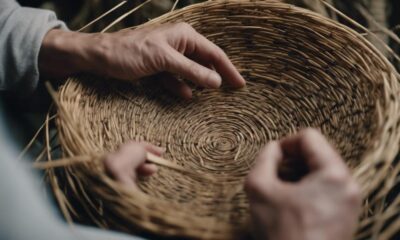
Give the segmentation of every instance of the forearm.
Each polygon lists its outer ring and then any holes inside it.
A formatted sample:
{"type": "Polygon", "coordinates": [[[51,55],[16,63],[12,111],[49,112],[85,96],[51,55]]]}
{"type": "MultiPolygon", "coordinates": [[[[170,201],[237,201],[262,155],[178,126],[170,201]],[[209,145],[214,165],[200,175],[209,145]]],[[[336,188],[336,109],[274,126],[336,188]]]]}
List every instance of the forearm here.
{"type": "Polygon", "coordinates": [[[81,72],[95,72],[94,66],[96,62],[96,56],[101,59],[101,50],[98,44],[101,34],[90,34],[66,31],[57,29],[55,29],[48,32],[45,37],[42,44],[39,56],[39,71],[42,76],[52,78],[63,78],[81,72]]]}

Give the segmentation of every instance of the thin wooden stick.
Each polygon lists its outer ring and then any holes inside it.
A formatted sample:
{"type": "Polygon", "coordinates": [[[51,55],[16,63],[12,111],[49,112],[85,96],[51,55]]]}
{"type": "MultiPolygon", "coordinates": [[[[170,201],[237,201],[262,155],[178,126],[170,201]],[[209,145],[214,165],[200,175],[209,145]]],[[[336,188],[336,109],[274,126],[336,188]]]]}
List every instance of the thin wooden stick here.
{"type": "Polygon", "coordinates": [[[398,61],[400,62],[400,58],[384,41],[374,34],[368,29],[349,17],[345,14],[340,11],[333,6],[328,3],[324,0],[318,0],[322,2],[329,8],[337,14],[343,18],[354,26],[366,32],[371,34],[385,49],[386,50],[398,61]]]}
{"type": "Polygon", "coordinates": [[[128,16],[136,11],[148,3],[152,1],[153,0],[146,0],[146,1],[129,11],[121,16],[115,20],[101,31],[103,33],[110,29],[112,27],[116,24],[123,20],[124,19],[128,16]]]}
{"type": "Polygon", "coordinates": [[[375,33],[377,32],[382,34],[386,34],[388,36],[397,43],[400,44],[400,38],[393,32],[385,26],[381,24],[373,18],[369,12],[360,4],[356,4],[357,7],[359,11],[370,23],[371,24],[375,25],[378,29],[374,31],[371,30],[371,32],[375,33]]]}
{"type": "Polygon", "coordinates": [[[126,3],[128,1],[123,1],[111,9],[101,15],[84,26],[78,30],[76,31],[80,32],[82,31],[93,24],[101,19],[111,13],[115,10],[117,9],[126,3]]]}
{"type": "MultiPolygon", "coordinates": [[[[33,144],[37,139],[39,135],[45,126],[47,120],[46,120],[37,131],[34,135],[30,141],[25,147],[21,153],[19,155],[17,159],[19,160],[22,159],[23,156],[25,156],[26,152],[31,148],[33,144]]],[[[50,121],[54,119],[57,115],[56,114],[52,116],[47,119],[50,121]]]]}
{"type": "Polygon", "coordinates": [[[172,9],[171,7],[171,12],[175,10],[176,7],[179,2],[179,0],[176,0],[174,3],[172,9]]]}
{"type": "Polygon", "coordinates": [[[74,165],[77,164],[89,162],[93,161],[94,157],[92,156],[75,156],[77,157],[66,158],[62,158],[57,160],[42,162],[35,162],[33,165],[34,168],[39,169],[46,170],[44,169],[56,168],[74,165]]]}
{"type": "MultiPolygon", "coordinates": [[[[43,170],[56,168],[91,162],[104,158],[105,154],[96,155],[76,156],[68,158],[61,158],[61,159],[44,162],[36,162],[32,164],[34,168],[43,170]]],[[[205,174],[199,174],[193,171],[186,169],[183,167],[161,157],[148,152],[147,151],[146,157],[146,161],[157,165],[162,166],[192,175],[203,178],[203,179],[214,180],[212,177],[205,174]]]]}
{"type": "Polygon", "coordinates": [[[180,171],[187,171],[186,169],[181,166],[177,164],[175,164],[171,161],[165,159],[161,157],[148,152],[147,152],[146,156],[147,160],[148,161],[155,164],[162,166],[163,166],[180,171]]]}

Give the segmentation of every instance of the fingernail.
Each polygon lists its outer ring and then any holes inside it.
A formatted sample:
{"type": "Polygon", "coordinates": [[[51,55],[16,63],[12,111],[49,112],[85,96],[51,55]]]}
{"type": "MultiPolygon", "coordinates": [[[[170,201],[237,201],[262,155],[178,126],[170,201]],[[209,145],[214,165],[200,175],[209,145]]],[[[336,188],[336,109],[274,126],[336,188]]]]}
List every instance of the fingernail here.
{"type": "Polygon", "coordinates": [[[222,83],[222,79],[220,75],[218,73],[214,72],[213,72],[210,76],[207,82],[208,87],[212,88],[216,88],[220,87],[221,83],[222,83]]]}

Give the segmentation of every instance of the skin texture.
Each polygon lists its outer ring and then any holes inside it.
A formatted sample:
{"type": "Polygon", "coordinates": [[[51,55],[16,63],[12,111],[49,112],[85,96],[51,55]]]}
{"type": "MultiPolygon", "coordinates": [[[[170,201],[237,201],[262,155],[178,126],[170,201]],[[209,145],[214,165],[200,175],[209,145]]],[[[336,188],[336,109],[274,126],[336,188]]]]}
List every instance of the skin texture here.
{"type": "MultiPolygon", "coordinates": [[[[245,186],[250,202],[250,206],[254,227],[254,234],[257,239],[298,240],[351,239],[361,206],[359,189],[356,183],[351,179],[349,171],[341,158],[317,130],[307,129],[296,135],[277,142],[271,142],[260,153],[256,167],[249,174],[245,186]],[[306,164],[309,171],[300,181],[288,183],[278,178],[278,167],[282,161],[306,164]]],[[[90,34],[64,31],[55,29],[50,31],[44,38],[39,58],[39,71],[42,76],[52,78],[64,78],[73,74],[85,72],[132,82],[151,75],[161,74],[160,83],[173,93],[187,99],[192,98],[192,89],[183,81],[178,80],[175,76],[180,76],[202,87],[217,88],[224,82],[235,88],[245,87],[245,81],[223,51],[217,46],[198,33],[187,23],[176,23],[110,33],[100,33],[90,34]]],[[[103,162],[107,171],[116,181],[132,188],[137,188],[136,181],[139,175],[148,176],[157,171],[156,165],[146,163],[146,151],[160,156],[164,150],[145,142],[129,142],[120,147],[117,151],[108,155],[103,162]]]]}
{"type": "Polygon", "coordinates": [[[306,129],[295,135],[284,139],[278,142],[271,142],[259,154],[255,168],[250,173],[246,181],[245,188],[249,198],[256,239],[295,240],[332,240],[339,239],[343,240],[352,239],[360,211],[361,200],[359,187],[351,177],[349,171],[340,156],[320,133],[313,129],[306,129]],[[278,178],[278,168],[282,161],[301,161],[308,166],[309,173],[297,182],[285,182],[278,178]]]}
{"type": "Polygon", "coordinates": [[[150,75],[163,74],[161,83],[170,91],[185,98],[191,98],[192,94],[191,88],[185,83],[176,79],[175,75],[185,78],[200,86],[210,88],[217,88],[221,86],[222,80],[234,88],[240,88],[245,86],[245,81],[236,69],[227,56],[220,48],[195,31],[188,23],[177,23],[130,30],[124,30],[113,33],[103,33],[89,34],[56,30],[52,30],[45,36],[39,58],[39,66],[41,74],[48,77],[62,78],[75,73],[86,72],[133,82],[150,75]]]}

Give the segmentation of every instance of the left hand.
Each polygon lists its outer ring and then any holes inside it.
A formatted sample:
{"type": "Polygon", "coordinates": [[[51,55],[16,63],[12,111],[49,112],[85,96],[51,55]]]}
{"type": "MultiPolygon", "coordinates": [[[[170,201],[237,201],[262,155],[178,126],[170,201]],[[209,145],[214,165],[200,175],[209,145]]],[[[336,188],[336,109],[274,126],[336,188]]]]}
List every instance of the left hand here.
{"type": "Polygon", "coordinates": [[[146,163],[146,156],[147,152],[160,156],[164,151],[163,149],[146,142],[130,142],[123,145],[115,152],[107,155],[104,160],[104,165],[108,173],[117,181],[128,187],[137,188],[136,182],[138,175],[143,176],[148,176],[154,174],[157,170],[156,165],[150,163],[146,163]]]}
{"type": "Polygon", "coordinates": [[[91,34],[65,31],[56,29],[51,31],[45,36],[39,56],[40,73],[49,76],[62,77],[79,72],[87,72],[129,81],[136,81],[143,77],[165,72],[161,83],[169,90],[176,94],[185,98],[191,98],[192,92],[187,84],[174,78],[173,75],[181,76],[200,86],[210,88],[219,88],[222,82],[222,78],[233,87],[238,88],[245,86],[245,81],[224,52],[219,47],[197,32],[188,23],[174,23],[155,26],[149,26],[133,30],[129,29],[123,30],[113,33],[97,33],[91,34]]]}

